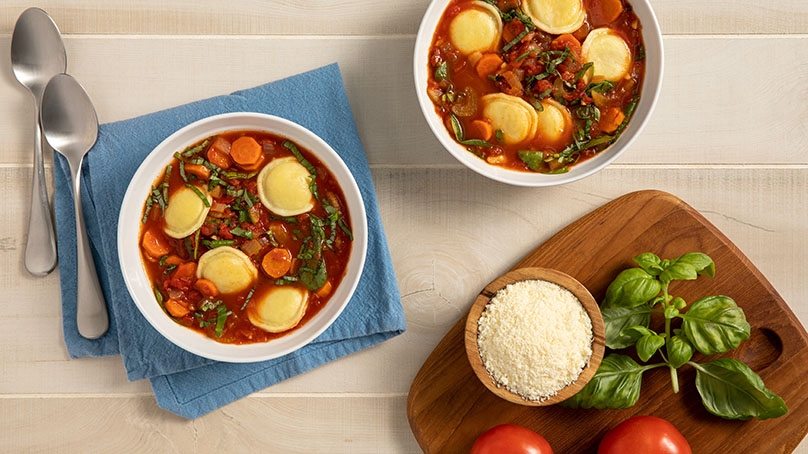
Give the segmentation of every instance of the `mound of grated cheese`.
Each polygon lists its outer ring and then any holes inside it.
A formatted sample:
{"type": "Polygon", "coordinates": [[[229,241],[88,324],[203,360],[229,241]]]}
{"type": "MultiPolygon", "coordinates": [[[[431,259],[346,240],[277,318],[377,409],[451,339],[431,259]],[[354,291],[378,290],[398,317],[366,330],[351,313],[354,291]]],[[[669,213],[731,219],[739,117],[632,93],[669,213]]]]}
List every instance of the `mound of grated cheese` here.
{"type": "Polygon", "coordinates": [[[592,355],[593,330],[591,320],[578,299],[569,290],[549,281],[539,280],[529,280],[513,283],[498,291],[486,306],[478,322],[478,347],[484,366],[499,385],[531,401],[544,401],[577,379],[592,355]]]}

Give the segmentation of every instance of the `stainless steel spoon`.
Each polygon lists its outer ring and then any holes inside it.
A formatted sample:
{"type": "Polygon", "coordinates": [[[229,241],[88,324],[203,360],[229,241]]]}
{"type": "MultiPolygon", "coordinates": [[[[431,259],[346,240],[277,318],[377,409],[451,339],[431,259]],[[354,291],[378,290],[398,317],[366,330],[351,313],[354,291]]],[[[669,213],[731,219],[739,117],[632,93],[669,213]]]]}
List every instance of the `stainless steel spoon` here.
{"type": "Polygon", "coordinates": [[[11,46],[11,66],[16,79],[31,92],[35,101],[35,116],[34,167],[32,185],[32,194],[24,261],[26,269],[32,274],[38,276],[45,276],[55,269],[57,262],[57,253],[54,226],[51,214],[45,177],[43,145],[39,113],[43,92],[48,81],[55,75],[66,71],[66,52],[58,29],[49,15],[39,8],[29,8],[19,16],[13,32],[11,46]]]}
{"type": "Polygon", "coordinates": [[[76,224],[77,256],[77,323],[79,333],[85,338],[94,339],[103,335],[109,327],[109,319],[105,301],[99,282],[86,231],[80,195],[80,180],[83,158],[97,140],[98,128],[98,120],[96,112],[88,95],[81,85],[72,77],[66,74],[61,74],[53,77],[45,88],[42,101],[41,120],[44,136],[52,148],[64,156],[68,161],[72,177],[74,209],[76,224]]]}

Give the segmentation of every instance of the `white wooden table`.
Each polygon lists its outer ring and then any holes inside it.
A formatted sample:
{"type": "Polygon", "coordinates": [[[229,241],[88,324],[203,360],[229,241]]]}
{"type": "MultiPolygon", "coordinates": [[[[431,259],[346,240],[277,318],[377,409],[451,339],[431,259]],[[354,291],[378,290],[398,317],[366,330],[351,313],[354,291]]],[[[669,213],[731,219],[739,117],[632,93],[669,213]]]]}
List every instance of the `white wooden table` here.
{"type": "MultiPolygon", "coordinates": [[[[489,181],[459,166],[430,133],[415,100],[411,60],[415,34],[429,0],[285,0],[277,1],[43,0],[37,4],[5,0],[0,6],[0,208],[0,229],[0,452],[326,452],[409,453],[420,451],[407,423],[405,403],[411,380],[431,350],[469,306],[479,289],[566,225],[604,203],[632,190],[655,188],[675,194],[702,212],[758,266],[804,324],[808,323],[808,292],[804,270],[808,249],[808,1],[737,0],[730,2],[691,0],[652,0],[665,35],[666,63],[663,90],[655,115],[631,149],[605,171],[570,185],[547,189],[516,188],[489,181]],[[70,360],[62,339],[58,271],[45,278],[30,277],[24,269],[23,258],[32,174],[32,99],[14,79],[8,64],[11,32],[18,15],[30,5],[46,9],[59,25],[66,42],[69,72],[81,81],[95,102],[101,123],[118,120],[278,79],[336,61],[340,64],[350,100],[372,170],[410,330],[402,336],[257,393],[191,422],[157,408],[147,381],[128,383],[120,357],[70,360]]],[[[48,178],[52,182],[52,161],[47,160],[48,178]]],[[[796,451],[808,453],[808,439],[796,451]]]]}

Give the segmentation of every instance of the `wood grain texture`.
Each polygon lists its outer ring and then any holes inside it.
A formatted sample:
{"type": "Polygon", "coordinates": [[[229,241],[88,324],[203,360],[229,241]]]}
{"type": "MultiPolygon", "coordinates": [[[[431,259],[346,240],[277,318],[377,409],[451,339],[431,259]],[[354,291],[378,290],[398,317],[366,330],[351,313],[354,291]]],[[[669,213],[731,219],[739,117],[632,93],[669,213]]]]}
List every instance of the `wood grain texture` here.
{"type": "MultiPolygon", "coordinates": [[[[378,35],[415,34],[429,0],[393,2],[378,0],[344,0],[325,2],[314,0],[292,0],[223,2],[219,0],[180,0],[168,4],[160,0],[139,0],[135,1],[113,0],[105,2],[87,1],[64,2],[57,0],[42,0],[36,4],[52,14],[57,20],[63,33],[76,34],[123,34],[156,35],[183,34],[206,35],[378,35]]],[[[704,2],[697,0],[651,0],[665,34],[760,34],[805,33],[808,20],[808,6],[802,0],[784,0],[774,3],[764,0],[741,0],[733,2],[704,2]]],[[[10,30],[20,12],[30,5],[17,1],[9,1],[0,6],[0,30],[10,30]]]]}
{"type": "MultiPolygon", "coordinates": [[[[357,126],[371,164],[389,166],[460,166],[431,134],[416,101],[411,62],[414,39],[407,37],[308,38],[292,37],[138,37],[66,37],[69,71],[83,84],[93,100],[102,123],[117,121],[276,80],[334,62],[340,65],[357,126]],[[251,71],[234,71],[232,65],[212,62],[250,62],[251,71]],[[122,92],[129,94],[122,103],[122,92]]],[[[803,119],[808,117],[808,92],[802,85],[808,73],[808,53],[808,36],[780,37],[707,37],[674,37],[665,39],[666,67],[660,99],[651,120],[631,148],[617,161],[617,165],[808,165],[808,129],[803,127],[803,119]],[[743,77],[730,77],[742,71],[743,77]]],[[[0,83],[0,131],[0,162],[31,166],[33,101],[4,66],[0,76],[7,83],[0,83]]],[[[0,37],[0,61],[8,58],[9,39],[0,37]]]]}
{"type": "MultiPolygon", "coordinates": [[[[808,135],[804,126],[808,96],[802,82],[808,78],[808,1],[740,0],[736,1],[652,0],[665,36],[666,70],[659,106],[643,134],[619,161],[599,174],[564,187],[535,190],[499,185],[460,167],[431,135],[415,101],[411,59],[415,33],[429,0],[394,2],[382,0],[177,1],[151,0],[43,0],[36,4],[52,14],[65,35],[69,71],[84,84],[106,123],[272,81],[333,62],[339,62],[359,132],[368,155],[409,327],[407,333],[379,346],[333,362],[238,401],[195,421],[183,421],[156,407],[148,382],[127,382],[120,357],[70,360],[62,340],[58,272],[41,280],[29,276],[21,265],[30,192],[33,107],[29,95],[17,84],[7,64],[0,64],[0,207],[4,220],[0,226],[0,415],[6,429],[0,432],[0,452],[129,452],[222,452],[234,444],[250,451],[414,453],[420,451],[408,424],[405,397],[419,368],[485,285],[578,217],[630,191],[652,188],[668,191],[687,201],[728,236],[772,283],[804,325],[808,322],[808,292],[802,271],[808,252],[808,135]],[[85,435],[95,435],[96,445],[86,445],[85,435]]],[[[11,31],[17,16],[32,4],[13,0],[0,3],[0,62],[8,62],[11,31]]],[[[808,454],[808,438],[794,452],[808,454]]]]}
{"type": "MultiPolygon", "coordinates": [[[[459,320],[431,354],[414,380],[408,399],[408,418],[421,448],[426,452],[467,452],[476,437],[488,428],[501,423],[516,423],[532,428],[546,437],[556,451],[568,453],[593,453],[604,433],[618,422],[634,414],[658,414],[674,421],[695,452],[716,452],[740,439],[760,452],[793,452],[808,431],[808,413],[802,411],[808,404],[808,398],[802,390],[802,378],[808,370],[808,334],[788,305],[754,265],[728,238],[699,213],[680,199],[661,191],[641,191],[625,195],[595,210],[573,223],[525,256],[515,267],[538,266],[553,268],[571,275],[585,285],[600,302],[607,286],[620,270],[633,266],[631,258],[642,252],[651,251],[664,258],[676,257],[687,252],[700,251],[711,255],[716,265],[716,279],[678,283],[674,291],[688,302],[705,295],[721,294],[732,296],[744,311],[753,329],[752,336],[744,346],[727,355],[746,362],[763,378],[768,388],[783,397],[791,409],[788,414],[776,420],[728,421],[711,415],[703,409],[693,383],[693,370],[680,370],[682,388],[679,395],[674,395],[667,380],[667,372],[658,369],[645,373],[640,400],[630,409],[614,411],[572,410],[557,406],[530,408],[506,402],[487,390],[477,379],[464,355],[463,340],[465,320],[459,320]]],[[[697,354],[693,360],[703,359],[697,354]]]]}
{"type": "Polygon", "coordinates": [[[355,396],[350,398],[311,394],[304,396],[279,396],[244,399],[200,418],[190,421],[164,412],[157,407],[152,396],[144,395],[112,397],[65,395],[44,399],[40,396],[27,396],[0,398],[0,416],[5,426],[0,445],[4,453],[77,453],[88,454],[116,452],[139,453],[215,454],[243,452],[293,453],[345,452],[375,454],[382,452],[399,453],[418,453],[418,448],[403,418],[394,420],[391,415],[404,414],[405,395],[355,396]]]}

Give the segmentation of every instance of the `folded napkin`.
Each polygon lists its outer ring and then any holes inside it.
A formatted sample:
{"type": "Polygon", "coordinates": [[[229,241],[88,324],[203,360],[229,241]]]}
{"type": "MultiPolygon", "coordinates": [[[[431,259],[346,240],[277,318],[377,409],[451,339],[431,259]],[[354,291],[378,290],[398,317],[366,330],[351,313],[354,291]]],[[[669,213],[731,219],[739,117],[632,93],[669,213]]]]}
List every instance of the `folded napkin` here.
{"type": "Polygon", "coordinates": [[[86,340],[78,334],[76,323],[76,270],[75,231],[69,169],[66,161],[57,154],[55,161],[55,204],[62,299],[64,338],[72,358],[121,354],[129,380],[149,378],[159,406],[185,417],[195,418],[251,393],[330,361],[376,344],[402,333],[406,328],[400,297],[381,221],[368,163],[351,112],[338,66],[331,65],[261,86],[123,121],[101,125],[97,142],[85,159],[81,188],[87,229],[111,319],[109,332],[97,340],[86,340]],[[191,354],[172,344],[151,327],[136,307],[127,290],[120,268],[116,243],[119,211],[128,184],[139,165],[152,149],[176,130],[196,120],[216,114],[237,111],[248,111],[272,114],[301,124],[320,136],[337,151],[354,175],[366,205],[369,234],[366,264],[355,294],[333,325],[307,346],[283,357],[258,363],[240,364],[217,362],[191,354]]]}

